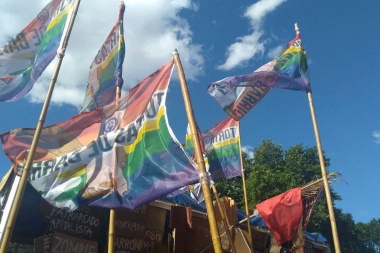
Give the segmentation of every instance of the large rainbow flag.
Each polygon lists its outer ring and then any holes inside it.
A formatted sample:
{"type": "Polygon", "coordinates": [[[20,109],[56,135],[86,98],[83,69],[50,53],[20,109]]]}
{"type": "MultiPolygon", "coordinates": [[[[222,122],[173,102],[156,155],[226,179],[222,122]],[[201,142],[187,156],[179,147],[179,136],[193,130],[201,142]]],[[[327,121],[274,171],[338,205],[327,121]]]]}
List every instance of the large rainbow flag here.
{"type": "Polygon", "coordinates": [[[62,35],[67,24],[68,17],[72,9],[72,4],[77,0],[52,0],[38,15],[35,19],[31,22],[17,35],[6,44],[0,51],[0,101],[14,101],[19,99],[26,95],[30,90],[46,68],[55,57],[60,44],[62,35]]]}
{"type": "Polygon", "coordinates": [[[222,107],[228,114],[236,120],[240,119],[258,103],[269,91],[272,87],[284,89],[300,90],[308,92],[311,91],[308,73],[307,59],[305,53],[302,48],[301,38],[298,32],[296,37],[288,43],[287,47],[278,58],[262,66],[253,72],[248,74],[228,77],[216,82],[212,83],[208,86],[208,92],[222,107]]]}
{"type": "Polygon", "coordinates": [[[87,111],[95,109],[97,107],[106,105],[110,103],[115,99],[116,93],[116,87],[122,87],[123,83],[122,74],[122,67],[125,55],[125,45],[123,33],[123,18],[125,7],[124,3],[121,3],[119,10],[119,18],[106,39],[91,65],[88,80],[87,90],[85,94],[83,105],[81,111],[87,111]]]}
{"type": "MultiPolygon", "coordinates": [[[[82,113],[64,122],[43,128],[34,159],[29,178],[30,183],[38,190],[47,201],[56,206],[73,209],[84,204],[113,208],[124,207],[133,209],[138,206],[159,198],[168,194],[186,185],[195,183],[198,179],[198,174],[193,163],[173,134],[167,120],[165,103],[167,90],[173,67],[172,60],[130,90],[118,100],[104,107],[100,107],[89,112],[82,113]]],[[[34,129],[17,129],[0,135],[5,153],[12,161],[16,170],[21,170],[35,131],[34,129]]]]}

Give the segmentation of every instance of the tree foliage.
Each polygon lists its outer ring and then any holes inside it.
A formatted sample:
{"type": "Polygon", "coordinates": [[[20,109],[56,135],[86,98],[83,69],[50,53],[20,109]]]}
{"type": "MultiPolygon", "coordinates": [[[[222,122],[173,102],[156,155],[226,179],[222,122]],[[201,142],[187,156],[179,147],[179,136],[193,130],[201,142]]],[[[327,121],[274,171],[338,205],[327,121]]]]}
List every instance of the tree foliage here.
{"type": "MultiPolygon", "coordinates": [[[[244,155],[243,160],[248,199],[248,206],[252,210],[255,205],[267,199],[293,188],[302,186],[313,180],[321,178],[321,172],[318,154],[316,147],[304,147],[300,143],[285,150],[279,145],[270,140],[263,140],[255,150],[253,160],[244,155]]],[[[341,252],[352,253],[362,252],[363,253],[380,253],[380,219],[374,219],[367,223],[361,223],[355,224],[351,214],[345,213],[340,209],[334,207],[334,210],[340,243],[341,252]]],[[[334,251],[332,233],[328,210],[325,198],[322,198],[316,207],[312,217],[307,228],[308,231],[321,233],[327,238],[334,251]]],[[[235,200],[239,208],[244,209],[244,204],[242,181],[240,177],[227,180],[222,180],[215,183],[220,196],[229,196],[235,200]]],[[[341,200],[340,196],[331,189],[330,190],[333,201],[341,200]]],[[[325,157],[325,165],[327,169],[330,163],[329,159],[325,157]]]]}

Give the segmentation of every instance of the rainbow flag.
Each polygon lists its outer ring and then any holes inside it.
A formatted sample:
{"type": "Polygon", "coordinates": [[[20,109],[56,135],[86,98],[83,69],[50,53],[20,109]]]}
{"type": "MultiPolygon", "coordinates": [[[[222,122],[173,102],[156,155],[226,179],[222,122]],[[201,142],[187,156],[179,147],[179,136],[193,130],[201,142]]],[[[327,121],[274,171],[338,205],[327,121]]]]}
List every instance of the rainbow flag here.
{"type": "MultiPolygon", "coordinates": [[[[227,117],[214,126],[208,130],[202,133],[202,140],[201,146],[203,150],[206,167],[211,176],[212,180],[226,179],[242,175],[241,174],[242,164],[240,157],[240,137],[238,123],[239,122],[230,117],[227,117]]],[[[194,150],[193,139],[188,131],[186,135],[185,150],[189,156],[193,156],[194,150]]]]}
{"type": "MultiPolygon", "coordinates": [[[[195,183],[198,179],[198,174],[193,163],[175,137],[168,123],[165,104],[167,91],[173,67],[173,61],[170,61],[141,82],[132,88],[120,99],[110,104],[91,111],[82,113],[64,122],[43,128],[34,159],[29,178],[29,182],[38,190],[47,201],[56,206],[73,209],[82,205],[91,205],[112,208],[128,208],[132,209],[168,194],[184,186],[195,183]]],[[[34,129],[19,129],[0,135],[5,153],[12,161],[16,170],[21,170],[35,131],[34,129]]]]}
{"type": "Polygon", "coordinates": [[[222,107],[228,114],[236,120],[240,119],[258,103],[269,91],[272,87],[284,89],[300,90],[308,92],[311,91],[309,79],[306,55],[302,48],[301,38],[298,32],[296,37],[288,43],[287,47],[278,58],[262,66],[258,69],[251,73],[243,75],[228,77],[216,82],[212,83],[208,86],[208,92],[222,107]]]}
{"type": "Polygon", "coordinates": [[[38,15],[38,16],[0,50],[0,101],[14,101],[19,99],[26,95],[51,61],[55,58],[68,17],[72,4],[75,0],[68,1],[56,0],[52,0],[38,15]]]}
{"type": "Polygon", "coordinates": [[[55,12],[60,4],[61,0],[52,0],[45,6],[35,19],[34,19],[19,33],[16,36],[6,43],[4,47],[0,49],[0,101],[11,101],[21,98],[17,96],[27,85],[30,79],[32,70],[38,49],[41,44],[44,35],[46,31],[47,26],[52,19],[55,12]],[[36,31],[40,31],[37,34],[36,31]]]}
{"type": "Polygon", "coordinates": [[[211,174],[211,178],[215,181],[221,179],[227,179],[238,176],[241,176],[242,167],[242,163],[240,155],[240,137],[238,123],[239,122],[230,117],[227,117],[214,126],[202,134],[208,160],[209,172],[211,174]]]}
{"type": "Polygon", "coordinates": [[[121,3],[119,10],[119,18],[106,39],[91,65],[88,80],[87,90],[84,99],[83,105],[81,111],[87,111],[95,109],[97,107],[106,105],[110,103],[115,99],[116,93],[116,87],[122,87],[123,83],[122,74],[122,67],[125,55],[125,45],[123,33],[123,19],[125,7],[124,3],[121,3]]]}

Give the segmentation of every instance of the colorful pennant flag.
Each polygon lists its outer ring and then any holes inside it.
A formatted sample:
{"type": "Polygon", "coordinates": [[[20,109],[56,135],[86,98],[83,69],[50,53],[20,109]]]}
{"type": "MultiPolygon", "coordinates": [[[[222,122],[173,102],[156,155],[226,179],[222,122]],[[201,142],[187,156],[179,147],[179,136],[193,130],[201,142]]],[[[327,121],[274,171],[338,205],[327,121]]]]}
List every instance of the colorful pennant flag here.
{"type": "Polygon", "coordinates": [[[55,57],[60,44],[62,35],[67,24],[68,17],[71,12],[73,4],[76,0],[61,1],[63,0],[52,0],[38,15],[35,19],[31,22],[17,35],[7,43],[0,51],[0,101],[14,101],[19,99],[26,95],[30,90],[46,68],[55,57]]]}
{"type": "Polygon", "coordinates": [[[258,103],[272,87],[284,89],[300,90],[308,92],[311,91],[308,75],[308,71],[306,55],[302,48],[300,35],[297,32],[296,38],[291,41],[281,55],[276,59],[262,66],[258,69],[251,73],[243,75],[228,77],[216,82],[212,83],[208,86],[208,92],[222,107],[228,114],[236,120],[240,119],[258,103]]]}
{"type": "Polygon", "coordinates": [[[272,198],[266,200],[256,205],[259,214],[263,219],[267,225],[270,231],[273,235],[276,241],[277,245],[281,245],[286,242],[290,241],[295,233],[297,233],[300,222],[302,218],[303,213],[303,209],[301,188],[294,188],[272,198]]]}
{"type": "MultiPolygon", "coordinates": [[[[165,101],[169,82],[173,67],[173,61],[170,61],[160,69],[129,90],[125,95],[116,101],[104,107],[80,114],[62,123],[43,128],[35,155],[29,178],[30,183],[41,193],[43,197],[55,206],[74,209],[82,204],[86,204],[111,208],[123,207],[131,209],[166,195],[184,186],[195,183],[198,179],[198,174],[193,163],[175,137],[167,121],[165,101]]],[[[18,169],[21,169],[35,131],[34,129],[18,129],[13,131],[0,135],[4,151],[18,169]]]]}
{"type": "MultiPolygon", "coordinates": [[[[227,117],[214,126],[202,134],[201,148],[203,147],[205,158],[206,167],[211,175],[212,180],[226,179],[242,175],[241,174],[242,163],[240,157],[240,139],[238,121],[235,121],[232,117],[227,117]]],[[[189,131],[186,135],[185,149],[189,156],[193,156],[194,151],[193,140],[189,131]]]]}
{"type": "Polygon", "coordinates": [[[203,133],[203,137],[206,153],[208,159],[209,171],[213,180],[226,179],[238,176],[241,176],[242,166],[242,162],[240,156],[240,137],[238,124],[239,122],[230,117],[227,117],[221,121],[207,131],[203,133]]]}
{"type": "Polygon", "coordinates": [[[115,99],[116,93],[116,87],[122,87],[123,83],[122,72],[122,67],[125,55],[125,47],[123,27],[123,19],[125,7],[124,3],[122,2],[119,8],[119,16],[118,20],[112,29],[106,40],[97,54],[90,68],[87,89],[81,111],[89,111],[94,109],[97,107],[106,105],[110,103],[115,99]]]}

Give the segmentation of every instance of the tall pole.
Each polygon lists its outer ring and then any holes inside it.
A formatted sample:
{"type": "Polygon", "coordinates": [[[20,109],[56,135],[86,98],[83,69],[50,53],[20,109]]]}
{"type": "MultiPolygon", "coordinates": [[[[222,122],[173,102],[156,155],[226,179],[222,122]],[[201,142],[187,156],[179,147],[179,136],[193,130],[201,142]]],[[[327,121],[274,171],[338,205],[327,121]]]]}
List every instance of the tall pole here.
{"type": "Polygon", "coordinates": [[[327,203],[332,231],[333,239],[334,241],[335,253],[340,253],[340,246],[337,229],[333,206],[332,201],[326,169],[321,144],[317,122],[315,114],[311,92],[308,92],[308,97],[311,114],[314,129],[318,152],[321,169],[322,176],[327,203]]]}
{"type": "MultiPolygon", "coordinates": [[[[335,253],[340,253],[340,247],[337,229],[332,200],[330,192],[329,183],[326,170],[320,138],[319,133],[313,102],[312,95],[310,91],[307,92],[312,121],[316,140],[316,141],[321,170],[322,178],[324,186],[325,194],[327,202],[330,220],[335,249],[335,253]]],[[[295,30],[297,35],[299,35],[300,31],[296,22],[295,24],[295,30]]]]}
{"type": "MultiPolygon", "coordinates": [[[[110,209],[109,218],[108,244],[108,253],[113,253],[114,251],[115,233],[115,228],[116,212],[114,209],[110,209]]],[[[119,9],[119,14],[118,18],[119,26],[119,50],[124,46],[124,38],[121,36],[124,36],[123,20],[125,8],[124,2],[122,1],[121,1],[119,9]]],[[[115,84],[116,84],[116,90],[115,99],[118,104],[118,102],[121,96],[121,87],[123,83],[122,76],[122,72],[120,69],[117,73],[118,77],[115,84]]],[[[115,193],[116,194],[118,194],[117,187],[116,179],[117,171],[117,166],[114,166],[113,171],[112,186],[115,193]]],[[[115,154],[117,157],[117,153],[118,151],[116,148],[114,156],[115,154]]],[[[122,58],[124,61],[124,52],[122,58]]],[[[120,57],[120,52],[119,52],[118,57],[120,57]]]]}
{"type": "MultiPolygon", "coordinates": [[[[112,253],[114,252],[114,248],[115,228],[116,212],[114,209],[110,209],[109,218],[109,222],[108,241],[108,253],[112,253]]],[[[121,96],[121,88],[122,87],[118,86],[116,88],[116,100],[119,100],[121,96]]],[[[112,183],[115,193],[116,191],[116,180],[117,179],[113,178],[112,183]]],[[[113,172],[113,175],[116,176],[116,165],[113,172]]],[[[117,149],[114,151],[117,152],[117,149]]]]}
{"type": "Polygon", "coordinates": [[[22,174],[20,180],[16,193],[12,208],[11,207],[9,219],[5,228],[4,234],[3,241],[0,247],[0,253],[6,253],[8,244],[10,240],[16,220],[21,202],[23,195],[27,182],[28,177],[30,172],[30,168],[33,161],[33,157],[35,152],[46,116],[54,88],[59,72],[68,42],[72,29],[78,9],[80,4],[80,0],[75,1],[73,10],[69,21],[68,28],[65,33],[62,42],[61,48],[58,49],[57,56],[58,57],[55,69],[52,77],[50,83],[46,97],[40,115],[32,142],[22,174]]]}
{"type": "Polygon", "coordinates": [[[224,208],[221,204],[218,194],[215,184],[212,184],[212,188],[218,208],[220,214],[224,225],[225,232],[230,243],[231,249],[232,249],[232,253],[237,253],[234,243],[231,233],[230,228],[230,224],[227,219],[227,213],[226,215],[225,205],[224,208]]]}
{"type": "Polygon", "coordinates": [[[212,201],[208,176],[206,169],[200,145],[199,136],[197,132],[198,131],[196,125],[192,108],[192,106],[185,77],[181,62],[179,56],[178,51],[174,49],[173,56],[174,60],[177,69],[182,92],[187,116],[190,128],[191,133],[193,137],[194,143],[194,148],[196,160],[197,165],[198,165],[200,181],[202,188],[204,196],[207,213],[210,227],[210,231],[213,245],[215,253],[222,253],[222,247],[220,237],[218,230],[217,224],[212,201]]]}
{"type": "Polygon", "coordinates": [[[253,251],[254,253],[253,243],[251,226],[250,221],[250,217],[248,205],[248,200],[247,193],[245,176],[244,169],[242,153],[240,139],[241,134],[240,131],[240,122],[238,123],[239,131],[239,151],[240,159],[242,164],[241,171],[243,187],[243,191],[245,204],[245,210],[247,219],[247,223],[249,238],[249,245],[252,253],[253,251]]]}

